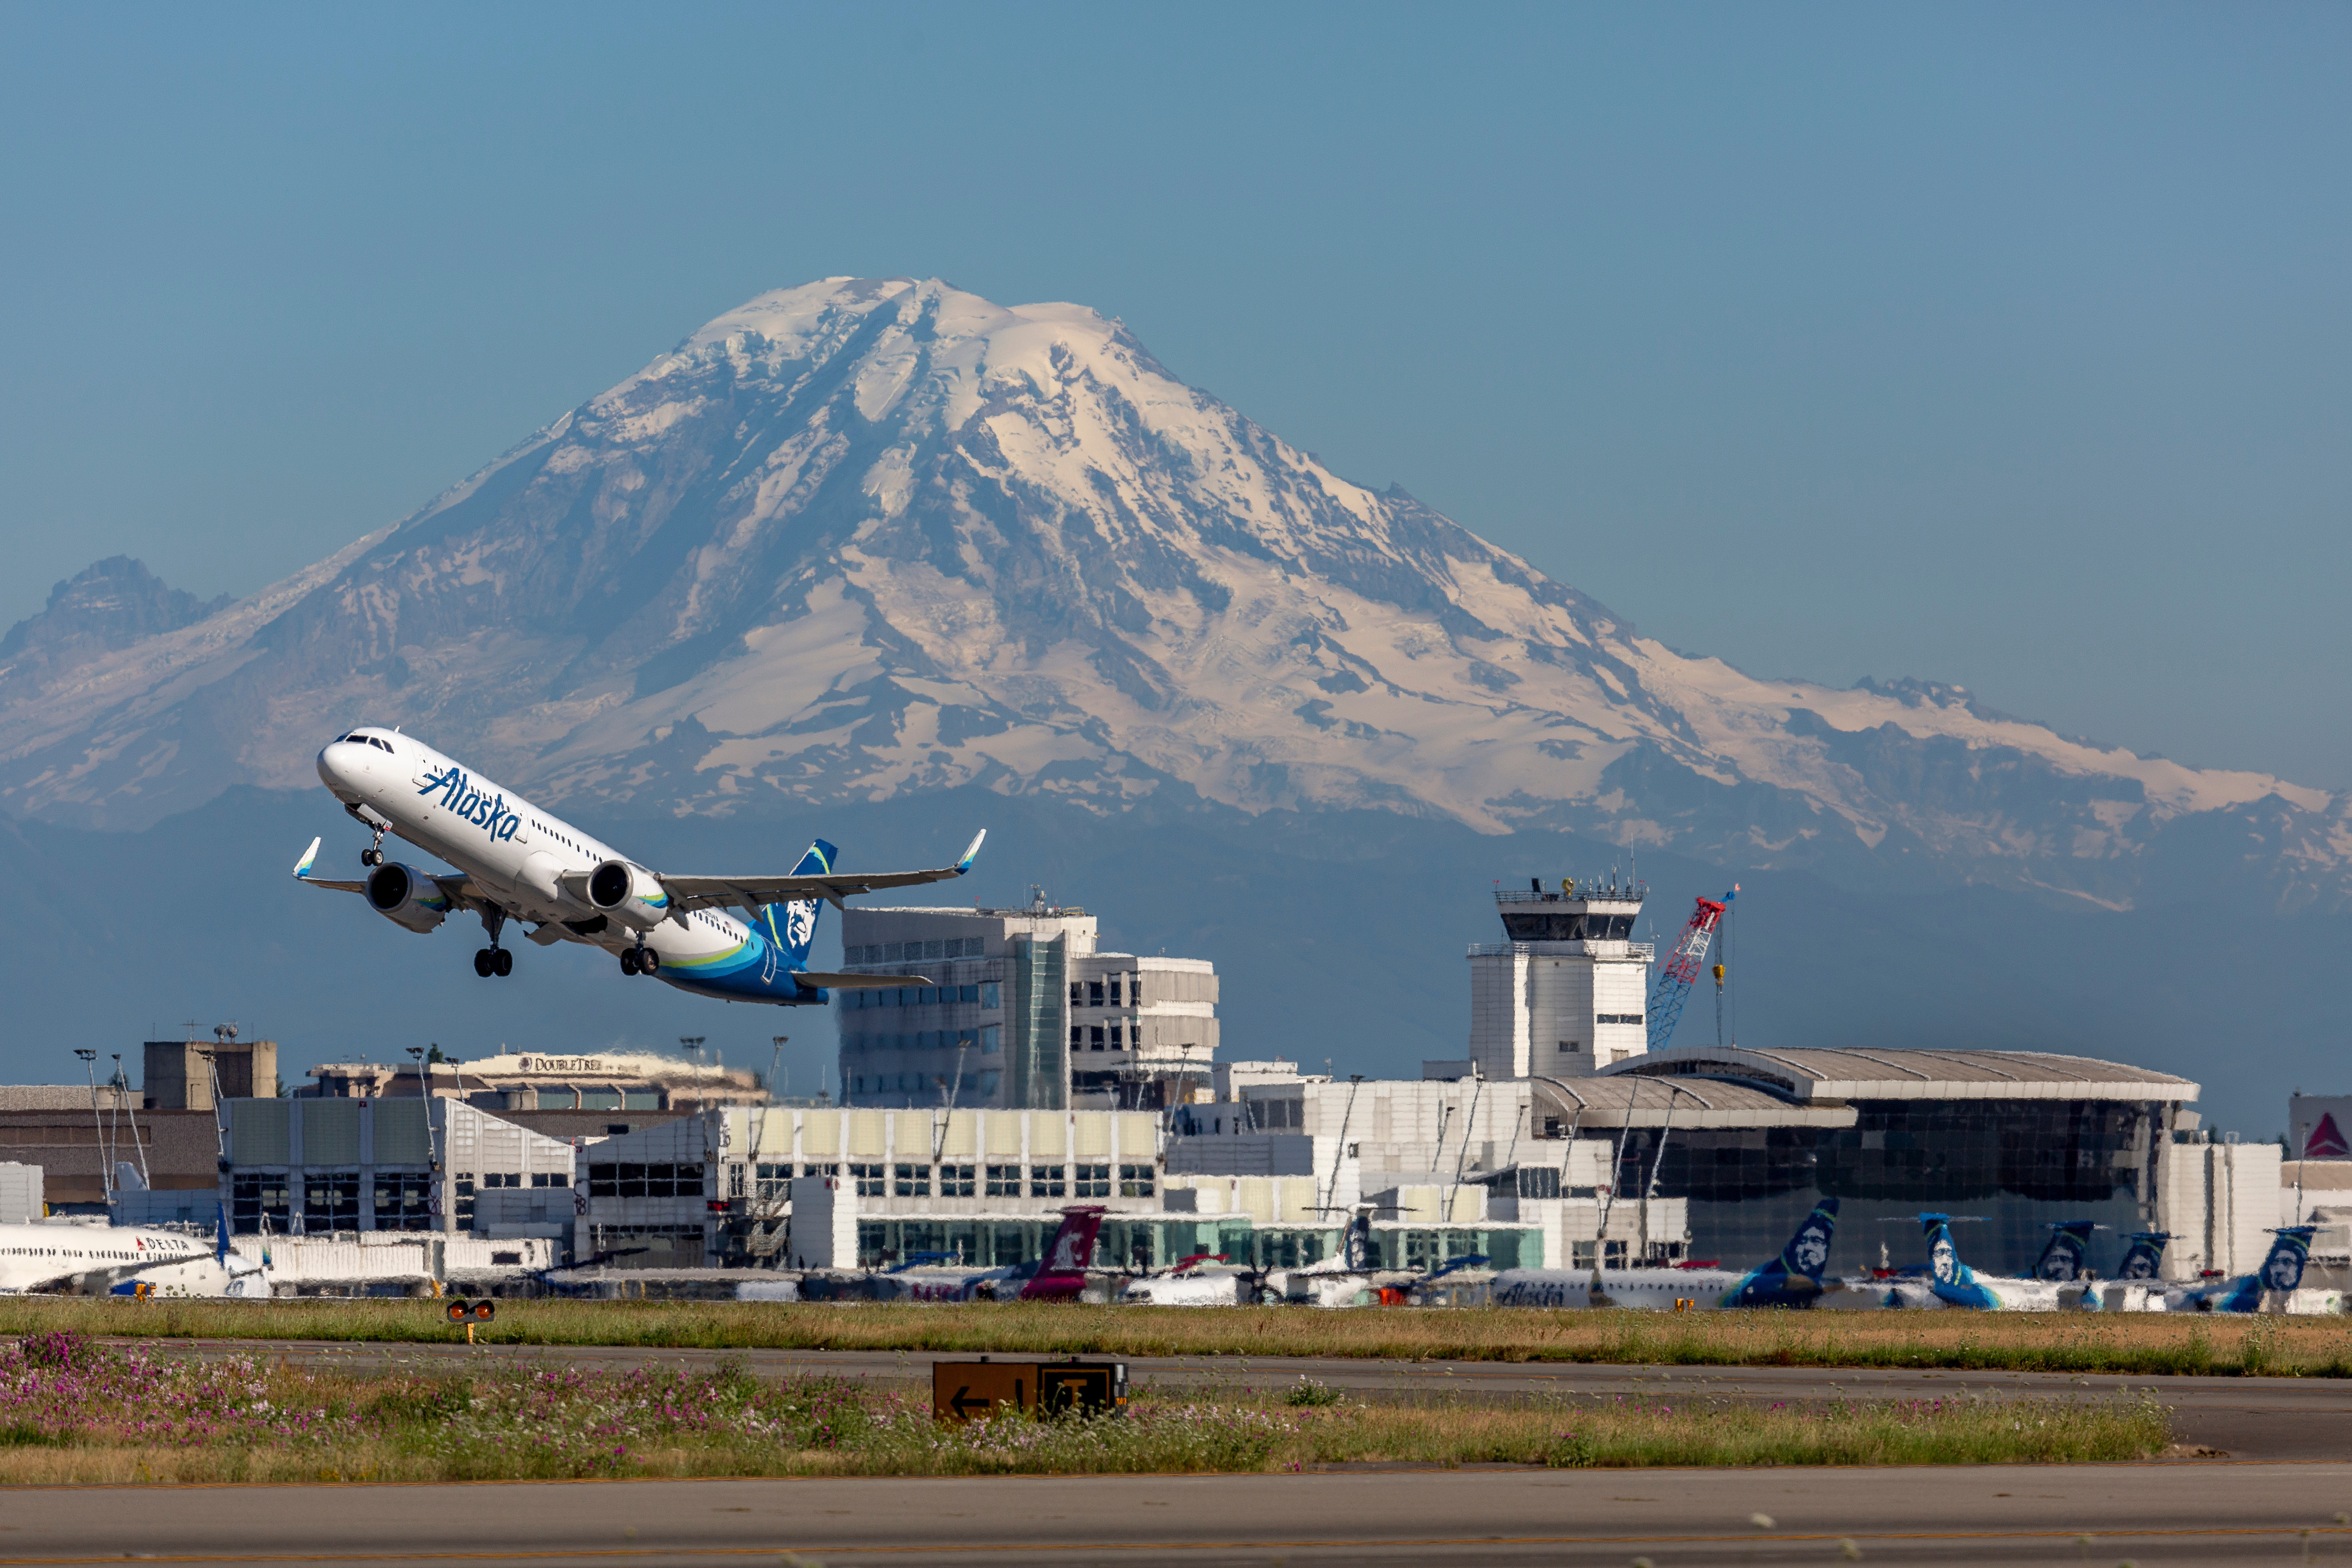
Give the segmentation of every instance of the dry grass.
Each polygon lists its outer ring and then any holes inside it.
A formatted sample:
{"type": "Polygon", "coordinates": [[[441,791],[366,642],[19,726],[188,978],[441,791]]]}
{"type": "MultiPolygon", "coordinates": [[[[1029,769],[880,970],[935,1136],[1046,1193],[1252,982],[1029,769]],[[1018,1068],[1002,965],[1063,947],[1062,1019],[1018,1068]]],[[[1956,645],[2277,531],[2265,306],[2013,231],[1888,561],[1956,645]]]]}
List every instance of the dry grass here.
{"type": "Polygon", "coordinates": [[[731,1364],[700,1374],[511,1370],[459,1376],[372,1376],[241,1359],[199,1364],[54,1334],[0,1347],[0,1484],[418,1481],[630,1477],[1247,1472],[1359,1463],[1515,1463],[1584,1467],[2014,1463],[2133,1459],[2157,1453],[2169,1438],[2167,1413],[2148,1401],[1931,1401],[1759,1408],[1707,1401],[1358,1404],[1306,1387],[1271,1394],[1141,1398],[1120,1417],[935,1426],[927,1405],[897,1391],[825,1376],[765,1382],[731,1364]]]}
{"type": "MultiPolygon", "coordinates": [[[[2152,1314],[1723,1312],[1675,1317],[1640,1313],[1510,1310],[1319,1311],[1300,1308],[1178,1309],[1048,1305],[802,1305],[542,1300],[505,1301],[483,1338],[504,1343],[1167,1356],[1338,1357],[1420,1360],[1976,1369],[2088,1373],[2352,1376],[2352,1320],[2152,1314]]],[[[310,1300],[256,1303],[0,1298],[0,1337],[61,1329],[99,1335],[383,1342],[448,1340],[451,1331],[433,1301],[310,1300]]]]}

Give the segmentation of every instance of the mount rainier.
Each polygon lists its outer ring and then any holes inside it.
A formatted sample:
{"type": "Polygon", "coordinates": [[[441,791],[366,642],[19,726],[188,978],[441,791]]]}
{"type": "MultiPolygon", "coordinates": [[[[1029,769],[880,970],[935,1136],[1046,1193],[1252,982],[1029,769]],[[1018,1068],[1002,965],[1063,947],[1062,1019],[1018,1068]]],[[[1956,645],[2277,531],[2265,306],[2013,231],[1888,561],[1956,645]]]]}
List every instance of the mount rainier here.
{"type": "Polygon", "coordinates": [[[414,727],[488,773],[570,810],[764,820],[962,787],[1062,802],[1105,819],[1148,802],[1244,814],[1370,810],[1500,834],[1543,829],[1741,869],[1801,868],[1851,887],[1998,887],[2084,907],[2128,908],[2179,877],[2237,877],[2278,909],[2344,906],[2352,835],[2345,797],[2252,773],[2199,770],[2074,738],[1988,710],[1957,689],[1911,681],[1843,689],[1759,678],[1674,649],[1401,491],[1358,486],[1165,370],[1121,323],[1074,304],[1001,307],[935,280],[833,279],[755,298],[397,523],[245,600],[202,607],[116,561],[0,642],[0,802],[11,816],[67,826],[140,830],[242,784],[303,790],[322,738],[360,719],[414,727]]]}

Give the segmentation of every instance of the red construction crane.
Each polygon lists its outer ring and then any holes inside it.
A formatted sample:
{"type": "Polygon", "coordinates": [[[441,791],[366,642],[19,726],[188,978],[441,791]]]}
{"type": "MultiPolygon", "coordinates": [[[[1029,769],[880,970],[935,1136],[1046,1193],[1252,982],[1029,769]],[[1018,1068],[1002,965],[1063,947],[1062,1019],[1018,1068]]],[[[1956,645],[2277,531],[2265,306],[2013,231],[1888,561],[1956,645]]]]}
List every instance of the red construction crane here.
{"type": "Polygon", "coordinates": [[[1696,898],[1695,910],[1669,953],[1664,958],[1653,984],[1647,1008],[1648,1050],[1663,1050],[1671,1039],[1689,992],[1700,971],[1718,925],[1739,889],[1737,884],[1720,901],[1696,898]]]}

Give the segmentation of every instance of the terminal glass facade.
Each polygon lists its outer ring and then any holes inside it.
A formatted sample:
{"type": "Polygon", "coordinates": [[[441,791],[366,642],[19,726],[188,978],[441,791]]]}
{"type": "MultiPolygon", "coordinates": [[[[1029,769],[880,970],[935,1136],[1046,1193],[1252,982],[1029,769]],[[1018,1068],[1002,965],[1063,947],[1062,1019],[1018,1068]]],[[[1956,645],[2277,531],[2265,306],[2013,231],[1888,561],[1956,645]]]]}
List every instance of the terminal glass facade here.
{"type": "MultiPolygon", "coordinates": [[[[1617,1175],[1620,1193],[1639,1194],[1655,1175],[1657,1195],[1688,1199],[1693,1256],[1742,1268],[1775,1256],[1819,1198],[1836,1195],[1842,1204],[1830,1266],[1834,1273],[1859,1273],[1885,1261],[1898,1268],[1925,1261],[1920,1228],[1901,1223],[1926,1209],[1985,1219],[1956,1233],[1967,1262],[1988,1274],[2022,1274],[2039,1257],[2053,1222],[2089,1218],[2121,1234],[2154,1222],[2154,1165],[2163,1150],[2168,1107],[2160,1102],[2060,1100],[1858,1101],[1853,1128],[1671,1129],[1660,1158],[1656,1129],[1634,1129],[1625,1135],[1617,1175]]],[[[2092,1267],[2104,1272],[2119,1241],[2103,1237],[2092,1267]]]]}

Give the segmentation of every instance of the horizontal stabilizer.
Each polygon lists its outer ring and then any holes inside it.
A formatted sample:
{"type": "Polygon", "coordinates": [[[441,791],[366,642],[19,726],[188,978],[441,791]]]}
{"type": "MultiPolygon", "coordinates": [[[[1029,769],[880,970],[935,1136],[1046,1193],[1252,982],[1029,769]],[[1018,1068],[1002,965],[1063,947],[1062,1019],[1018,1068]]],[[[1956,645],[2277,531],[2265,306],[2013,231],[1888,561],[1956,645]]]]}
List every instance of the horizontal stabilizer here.
{"type": "Polygon", "coordinates": [[[911,984],[935,986],[939,983],[931,977],[915,973],[844,973],[796,971],[793,977],[803,987],[839,989],[877,988],[911,984]]]}

